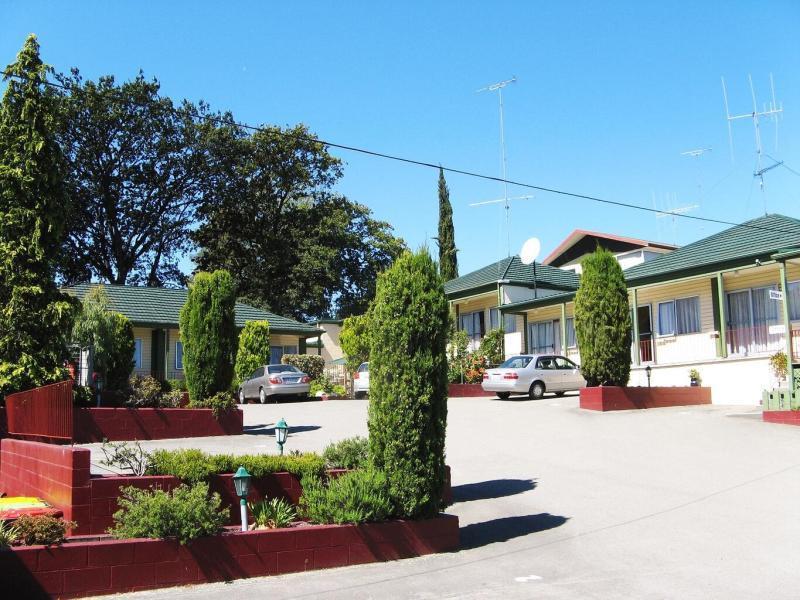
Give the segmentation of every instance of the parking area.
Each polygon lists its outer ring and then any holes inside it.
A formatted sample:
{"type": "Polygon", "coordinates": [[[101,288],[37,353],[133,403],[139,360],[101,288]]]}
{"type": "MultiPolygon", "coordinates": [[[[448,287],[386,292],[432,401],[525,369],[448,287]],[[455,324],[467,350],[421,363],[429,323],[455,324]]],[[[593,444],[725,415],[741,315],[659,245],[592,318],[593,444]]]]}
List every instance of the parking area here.
{"type": "MultiPolygon", "coordinates": [[[[143,598],[217,598],[224,594],[276,598],[755,598],[795,598],[800,587],[797,552],[800,535],[800,428],[762,423],[757,408],[719,405],[604,413],[579,410],[576,396],[529,401],[478,398],[449,400],[447,463],[451,466],[456,503],[447,510],[461,517],[462,548],[461,552],[387,563],[136,594],[143,598]]],[[[283,416],[293,429],[286,449],[321,450],[329,441],[366,433],[367,401],[332,401],[271,405],[248,405],[245,409],[246,436],[144,443],[146,447],[200,447],[213,452],[275,452],[271,425],[283,416]]]]}

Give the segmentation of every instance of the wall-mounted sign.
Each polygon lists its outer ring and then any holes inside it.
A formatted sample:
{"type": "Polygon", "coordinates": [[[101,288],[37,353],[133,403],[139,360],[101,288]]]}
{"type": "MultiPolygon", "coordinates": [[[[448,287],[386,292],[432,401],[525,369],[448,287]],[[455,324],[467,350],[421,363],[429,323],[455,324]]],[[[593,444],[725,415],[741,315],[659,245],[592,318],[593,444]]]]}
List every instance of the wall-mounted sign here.
{"type": "Polygon", "coordinates": [[[778,290],[769,290],[769,295],[770,299],[775,300],[783,300],[783,292],[778,290]]]}

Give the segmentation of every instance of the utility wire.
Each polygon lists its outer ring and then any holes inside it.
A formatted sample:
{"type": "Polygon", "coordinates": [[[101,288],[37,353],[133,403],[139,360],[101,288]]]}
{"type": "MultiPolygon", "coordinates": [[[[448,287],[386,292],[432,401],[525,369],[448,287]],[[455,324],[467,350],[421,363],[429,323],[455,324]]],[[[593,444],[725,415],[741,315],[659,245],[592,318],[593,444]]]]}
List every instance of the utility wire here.
{"type": "MultiPolygon", "coordinates": [[[[732,221],[682,213],[676,213],[636,204],[567,191],[508,179],[444,165],[395,155],[354,146],[327,141],[317,137],[288,133],[277,128],[268,132],[283,137],[320,144],[325,146],[383,159],[434,169],[465,176],[573,198],[650,213],[674,216],[691,220],[735,227],[743,227],[751,229],[791,234],[799,234],[800,230],[770,227],[748,223],[739,223],[732,221]]],[[[265,127],[252,125],[219,116],[205,114],[174,106],[170,109],[174,114],[186,116],[228,126],[235,126],[245,130],[256,132],[267,132],[265,127]]],[[[72,87],[55,82],[43,80],[36,82],[66,91],[72,91],[72,87]]],[[[2,73],[6,79],[11,78],[27,81],[34,80],[3,70],[2,73]]],[[[144,103],[133,101],[127,98],[119,99],[133,106],[144,107],[144,103]]]]}

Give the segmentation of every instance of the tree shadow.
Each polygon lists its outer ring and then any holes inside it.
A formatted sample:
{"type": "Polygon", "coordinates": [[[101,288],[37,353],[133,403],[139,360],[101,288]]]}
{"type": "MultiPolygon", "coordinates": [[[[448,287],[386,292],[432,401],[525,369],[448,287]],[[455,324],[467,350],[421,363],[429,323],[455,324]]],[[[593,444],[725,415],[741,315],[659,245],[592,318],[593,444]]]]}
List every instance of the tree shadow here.
{"type": "Polygon", "coordinates": [[[468,525],[460,528],[460,543],[461,549],[469,549],[481,547],[492,543],[503,542],[515,538],[561,526],[568,521],[569,518],[548,513],[540,513],[533,515],[506,517],[468,525]]]}
{"type": "Polygon", "coordinates": [[[536,481],[529,479],[497,479],[486,481],[459,485],[452,487],[453,498],[454,502],[465,502],[477,500],[497,498],[518,494],[535,489],[536,485],[536,481]]]}
{"type": "MultiPolygon", "coordinates": [[[[256,435],[275,436],[275,429],[274,424],[259,424],[257,425],[249,425],[243,427],[243,435],[256,435]]],[[[302,426],[289,426],[289,435],[317,430],[321,428],[321,426],[312,425],[308,426],[300,425],[302,426]]]]}

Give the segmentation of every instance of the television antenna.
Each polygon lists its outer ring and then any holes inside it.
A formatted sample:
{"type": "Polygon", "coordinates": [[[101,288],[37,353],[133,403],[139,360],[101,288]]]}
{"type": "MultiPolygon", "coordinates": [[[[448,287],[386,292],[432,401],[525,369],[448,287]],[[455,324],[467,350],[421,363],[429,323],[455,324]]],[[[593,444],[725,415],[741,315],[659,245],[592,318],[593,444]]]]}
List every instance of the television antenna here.
{"type": "MultiPolygon", "coordinates": [[[[657,219],[666,218],[671,218],[673,234],[673,244],[677,244],[677,229],[676,216],[683,215],[701,207],[697,204],[691,204],[677,207],[660,209],[656,216],[657,219]]],[[[677,203],[677,194],[671,194],[673,202],[677,203]]],[[[655,198],[654,196],[653,201],[655,208],[655,198]]],[[[666,196],[669,198],[670,194],[666,196]]]]}
{"type": "Polygon", "coordinates": [[[495,199],[470,203],[469,206],[471,207],[508,202],[519,200],[526,200],[533,199],[535,195],[524,195],[520,196],[505,198],[495,199]]]}
{"type": "Polygon", "coordinates": [[[760,127],[760,119],[764,117],[769,118],[775,125],[775,149],[777,153],[778,143],[778,116],[783,113],[783,104],[776,102],[774,80],[770,72],[771,102],[767,105],[763,105],[761,111],[759,111],[751,74],[748,78],[753,106],[752,112],[735,115],[731,115],[729,110],[727,92],[724,77],[721,78],[724,102],[728,127],[731,161],[734,162],[734,153],[731,123],[736,120],[749,119],[753,121],[757,161],[753,176],[758,178],[764,204],[764,213],[767,214],[764,178],[764,174],[773,169],[783,164],[783,161],[777,161],[768,156],[774,163],[765,167],[762,162],[763,151],[760,127]]]}
{"type": "MultiPolygon", "coordinates": [[[[681,156],[687,156],[693,159],[698,159],[708,152],[712,151],[711,146],[706,148],[699,148],[681,152],[681,156]]],[[[697,169],[697,179],[698,201],[703,201],[702,171],[699,160],[696,161],[697,169]]]]}
{"type": "Polygon", "coordinates": [[[541,243],[539,239],[535,237],[532,237],[525,241],[520,251],[520,260],[523,265],[528,265],[533,264],[534,278],[534,298],[538,297],[537,290],[536,262],[541,250],[541,243]]]}
{"type": "Polygon", "coordinates": [[[504,131],[504,118],[503,89],[509,85],[517,82],[516,76],[512,76],[512,78],[489,85],[477,90],[476,94],[487,91],[492,92],[497,91],[499,100],[500,130],[501,152],[501,162],[504,191],[504,199],[505,216],[507,239],[507,256],[510,256],[510,208],[508,195],[507,172],[507,166],[504,131]]]}

